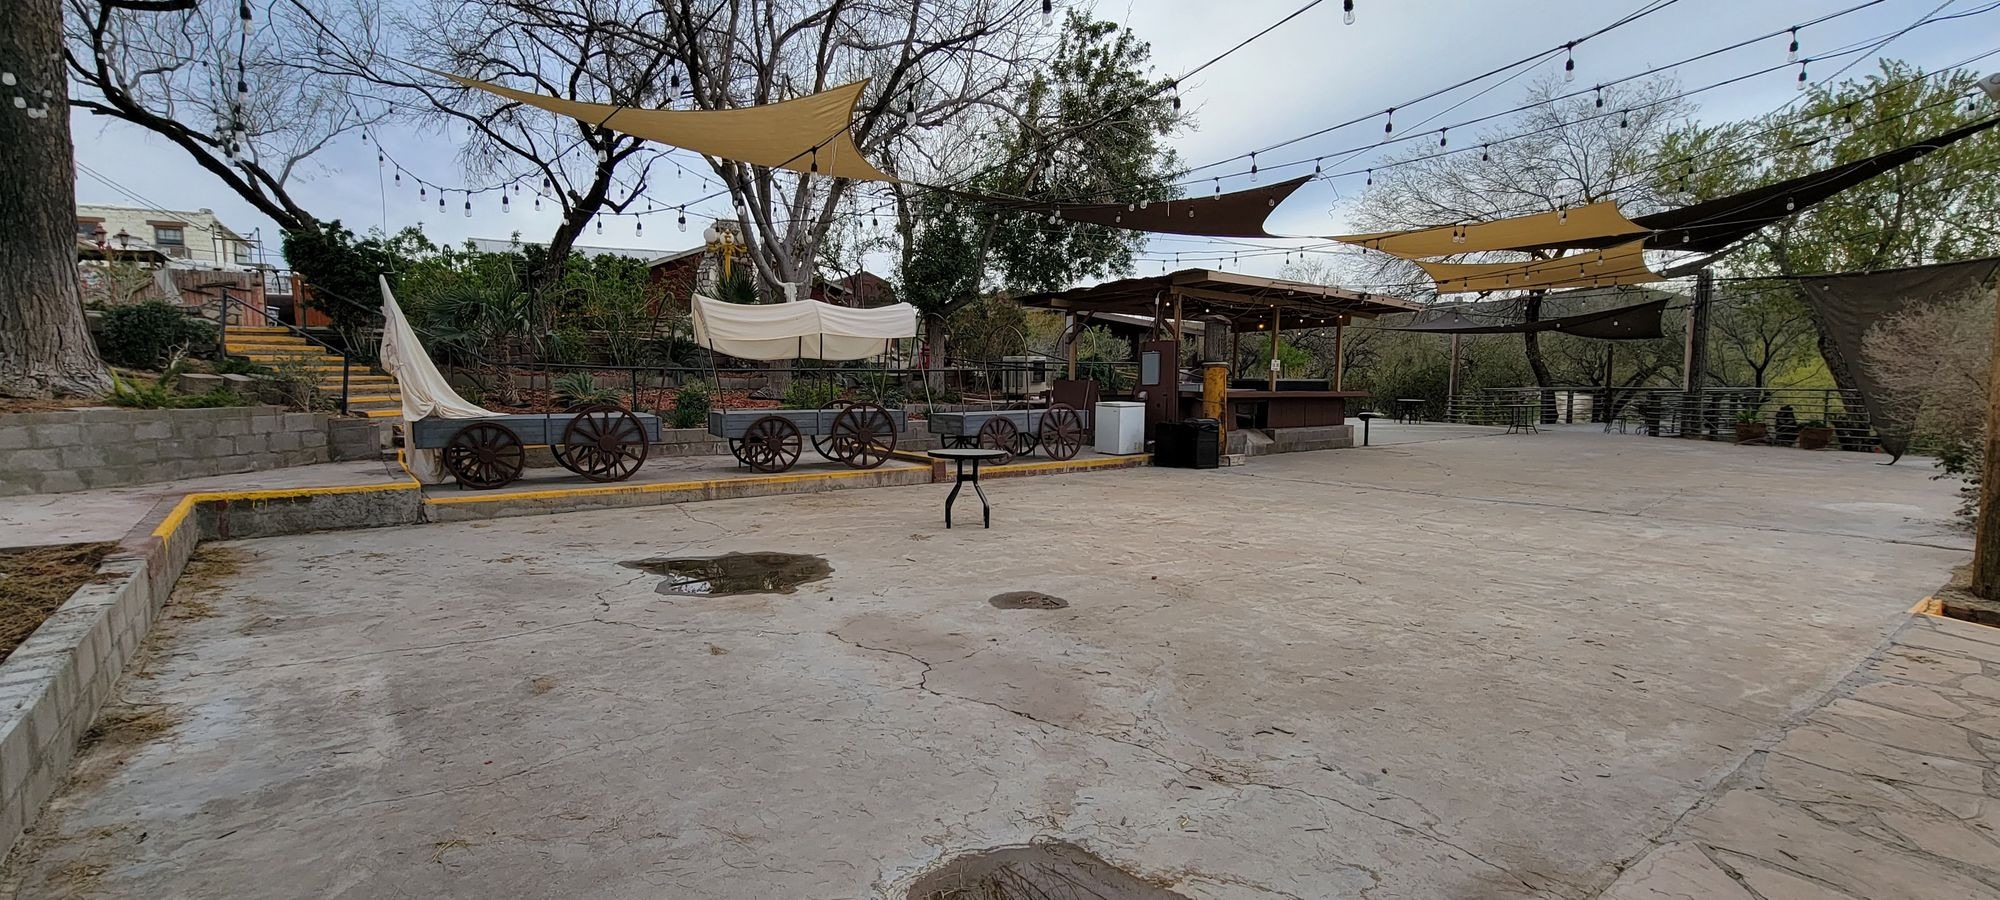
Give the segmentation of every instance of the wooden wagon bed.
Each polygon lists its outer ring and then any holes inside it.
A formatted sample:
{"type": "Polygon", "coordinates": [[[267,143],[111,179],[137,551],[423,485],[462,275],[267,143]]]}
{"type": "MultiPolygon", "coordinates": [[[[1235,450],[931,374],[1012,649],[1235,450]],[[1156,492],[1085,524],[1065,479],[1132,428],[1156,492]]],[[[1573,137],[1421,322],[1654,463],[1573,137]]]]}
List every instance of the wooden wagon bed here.
{"type": "Polygon", "coordinates": [[[1086,430],[1083,416],[1072,407],[1058,403],[1044,409],[1000,410],[932,413],[927,420],[930,433],[939,435],[944,446],[951,448],[980,447],[1001,450],[1007,454],[1000,462],[1039,450],[1052,459],[1065,460],[1072,458],[1081,450],[1086,430]]]}
{"type": "Polygon", "coordinates": [[[859,469],[870,469],[885,463],[895,449],[898,434],[908,425],[905,410],[889,410],[876,404],[837,402],[821,409],[771,409],[713,410],[709,412],[708,433],[728,441],[733,456],[756,471],[781,472],[793,467],[802,452],[802,438],[810,438],[816,450],[825,458],[859,469]]]}
{"type": "Polygon", "coordinates": [[[425,418],[412,423],[408,438],[412,449],[440,450],[444,466],[464,488],[483,489],[501,487],[519,478],[525,466],[525,447],[548,446],[561,466],[583,477],[602,482],[626,480],[638,470],[661,435],[661,421],[656,415],[632,412],[614,405],[595,405],[561,413],[512,414],[459,419],[425,418]]]}

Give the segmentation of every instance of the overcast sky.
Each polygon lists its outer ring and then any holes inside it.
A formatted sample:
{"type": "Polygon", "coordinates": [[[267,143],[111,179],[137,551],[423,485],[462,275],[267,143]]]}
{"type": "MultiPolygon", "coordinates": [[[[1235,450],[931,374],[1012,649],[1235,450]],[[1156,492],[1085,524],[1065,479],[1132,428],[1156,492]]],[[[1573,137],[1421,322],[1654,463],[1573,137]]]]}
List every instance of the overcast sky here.
{"type": "MultiPolygon", "coordinates": [[[[1357,0],[1357,24],[1343,25],[1340,0],[1326,1],[1182,85],[1182,97],[1197,114],[1196,127],[1174,142],[1185,163],[1218,161],[1374,111],[1589,33],[1653,0],[1357,0]]],[[[1859,4],[1861,0],[1674,0],[1669,7],[1577,48],[1577,87],[1615,79],[1859,4]]],[[[78,202],[214,209],[231,228],[275,241],[275,226],[164,141],[137,128],[78,114],[74,119],[77,159],[143,200],[80,172],[78,202]]],[[[420,223],[435,241],[473,237],[545,239],[557,216],[518,208],[505,217],[489,202],[467,219],[456,201],[448,216],[406,191],[383,190],[373,148],[351,137],[322,156],[323,169],[296,188],[305,208],[361,231],[420,223]]],[[[1096,4],[1098,16],[1123,22],[1151,44],[1159,74],[1184,72],[1297,9],[1305,0],[1125,0],[1096,4]]],[[[2000,47],[2000,11],[1913,30],[1880,51],[1934,70],[2000,47]]],[[[1887,0],[1799,33],[1804,57],[1885,37],[1934,11],[1940,0],[1887,0]]],[[[1341,198],[1359,193],[1362,177],[1310,183],[1276,211],[1269,230],[1293,234],[1329,234],[1343,230],[1341,198]]],[[[1703,119],[1718,121],[1760,114],[1795,99],[1795,68],[1693,96],[1703,119]]],[[[1785,61],[1786,39],[1780,36],[1676,70],[1683,88],[1693,88],[1785,61]]],[[[391,129],[381,136],[396,157],[434,183],[462,184],[449,145],[430,135],[391,129]]],[[[665,210],[635,237],[630,218],[607,221],[602,235],[586,231],[585,244],[669,251],[694,246],[700,224],[681,234],[665,210]]],[[[1287,160],[1343,150],[1381,138],[1380,117],[1263,157],[1287,160]]],[[[1154,238],[1136,268],[1142,275],[1155,272],[1174,255],[1236,248],[1204,239],[1163,236],[1154,238]]],[[[1429,128],[1516,106],[1531,73],[1445,114],[1429,128]]],[[[702,194],[694,178],[673,179],[670,168],[651,194],[663,210],[702,194]]],[[[1874,70],[1872,53],[1813,62],[1806,68],[1815,82],[1853,61],[1850,77],[1874,70]]],[[[1397,112],[1401,134],[1481,86],[1397,112]]],[[[1273,274],[1283,258],[1273,255],[1219,267],[1273,274]]],[[[1991,0],[1949,0],[1944,13],[1983,9],[1991,0]]],[[[1223,180],[1224,191],[1249,186],[1240,178],[1223,180]]],[[[710,201],[710,213],[726,212],[725,201],[710,201]]],[[[2000,56],[1971,67],[1990,72],[2000,56]]],[[[1364,167],[1372,156],[1363,154],[1348,165],[1364,167]]],[[[1559,58],[1538,72],[1560,72],[1559,58]]],[[[1454,147],[1474,136],[1454,133],[1454,147]]]]}

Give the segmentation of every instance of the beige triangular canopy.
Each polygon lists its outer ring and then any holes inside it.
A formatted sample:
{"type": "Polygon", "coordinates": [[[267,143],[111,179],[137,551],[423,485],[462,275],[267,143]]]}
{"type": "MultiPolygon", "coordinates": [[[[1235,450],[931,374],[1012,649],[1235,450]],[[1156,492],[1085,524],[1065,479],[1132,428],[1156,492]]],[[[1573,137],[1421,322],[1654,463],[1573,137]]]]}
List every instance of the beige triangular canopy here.
{"type": "Polygon", "coordinates": [[[863,80],[804,97],[761,106],[721,110],[657,110],[566,100],[443,73],[457,83],[578,120],[648,140],[728,160],[862,181],[896,181],[867,162],[850,138],[853,110],[868,82],[863,80]]]}
{"type": "Polygon", "coordinates": [[[1581,252],[1557,258],[1520,262],[1484,263],[1441,263],[1420,261],[1416,263],[1436,282],[1438,293],[1564,288],[1642,284],[1665,280],[1664,276],[1650,270],[1645,263],[1642,239],[1599,250],[1581,252]]]}
{"type": "Polygon", "coordinates": [[[1573,242],[1648,233],[1648,229],[1627,219],[1613,202],[1605,201],[1567,210],[1533,214],[1477,224],[1340,236],[1333,239],[1413,260],[1482,251],[1555,249],[1567,246],[1573,242]]]}

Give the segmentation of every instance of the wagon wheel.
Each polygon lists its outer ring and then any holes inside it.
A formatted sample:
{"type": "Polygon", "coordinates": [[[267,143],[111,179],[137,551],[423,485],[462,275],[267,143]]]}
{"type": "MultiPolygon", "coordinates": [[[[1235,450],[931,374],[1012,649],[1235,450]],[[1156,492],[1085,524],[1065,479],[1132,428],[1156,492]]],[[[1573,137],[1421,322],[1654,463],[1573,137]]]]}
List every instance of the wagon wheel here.
{"type": "Polygon", "coordinates": [[[1073,408],[1063,404],[1055,404],[1044,412],[1038,431],[1042,451],[1050,458],[1056,460],[1067,460],[1075,457],[1082,447],[1084,430],[1081,415],[1073,408]]]}
{"type": "MultiPolygon", "coordinates": [[[[811,437],[812,444],[820,455],[829,460],[846,462],[848,454],[839,445],[830,440],[831,430],[828,436],[815,435],[811,437]]],[[[845,410],[853,405],[851,401],[844,399],[835,399],[822,406],[821,410],[845,410]]],[[[838,422],[838,415],[834,421],[838,422]]]]}
{"type": "Polygon", "coordinates": [[[569,470],[592,480],[604,482],[625,480],[636,472],[648,456],[650,443],[644,426],[634,414],[618,406],[605,404],[584,407],[576,413],[564,430],[560,441],[550,447],[558,462],[569,470]]]}
{"type": "Polygon", "coordinates": [[[795,423],[782,416],[768,415],[755,420],[749,425],[740,441],[738,457],[753,470],[765,472],[782,472],[793,466],[801,454],[800,432],[795,423]]]}
{"type": "Polygon", "coordinates": [[[462,488],[489,489],[505,485],[519,478],[524,466],[525,454],[522,440],[510,427],[494,422],[478,422],[459,429],[442,450],[442,463],[454,476],[462,488]]]}
{"type": "Polygon", "coordinates": [[[986,421],[979,429],[976,438],[978,448],[1002,450],[1005,455],[993,462],[997,464],[1007,463],[1016,455],[1021,436],[1017,428],[1010,419],[1003,417],[994,417],[986,421]]]}
{"type": "Polygon", "coordinates": [[[884,463],[894,451],[897,441],[897,432],[894,419],[885,408],[873,403],[863,402],[851,405],[837,416],[831,426],[831,442],[842,455],[841,459],[855,469],[872,469],[884,463]]]}

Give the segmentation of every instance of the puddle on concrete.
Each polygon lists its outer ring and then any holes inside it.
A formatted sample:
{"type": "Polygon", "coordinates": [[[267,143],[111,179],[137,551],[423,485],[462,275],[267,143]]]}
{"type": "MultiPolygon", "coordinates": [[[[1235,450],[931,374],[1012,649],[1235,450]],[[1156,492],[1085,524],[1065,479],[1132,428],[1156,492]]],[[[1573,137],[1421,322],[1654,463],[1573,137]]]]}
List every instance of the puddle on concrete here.
{"type": "Polygon", "coordinates": [[[1146,882],[1074,845],[1053,842],[1029,846],[970,852],[954,858],[921,878],[909,891],[906,900],[1186,900],[1185,896],[1146,882]]]}
{"type": "Polygon", "coordinates": [[[1068,601],[1058,597],[1035,591],[1016,591],[998,594],[989,599],[989,603],[995,608],[1004,609],[1025,609],[1048,610],[1065,608],[1069,606],[1068,601]]]}
{"type": "Polygon", "coordinates": [[[658,594],[717,597],[750,594],[790,594],[800,585],[827,579],[834,571],[824,557],[773,552],[753,552],[707,557],[654,558],[622,562],[621,566],[637,569],[666,577],[656,588],[658,594]]]}

